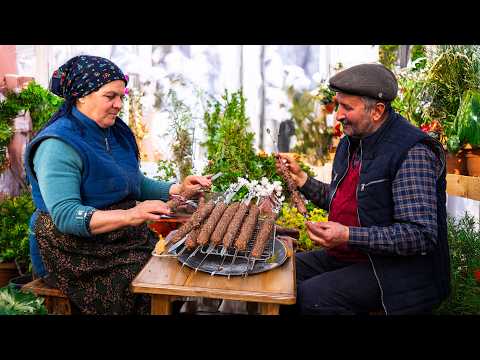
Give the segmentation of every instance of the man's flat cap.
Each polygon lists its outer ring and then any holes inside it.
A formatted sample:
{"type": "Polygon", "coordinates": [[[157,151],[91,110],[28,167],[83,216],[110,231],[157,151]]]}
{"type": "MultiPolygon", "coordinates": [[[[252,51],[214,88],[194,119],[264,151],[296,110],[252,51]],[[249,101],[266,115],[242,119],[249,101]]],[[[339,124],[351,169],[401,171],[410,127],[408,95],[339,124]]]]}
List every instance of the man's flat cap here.
{"type": "Polygon", "coordinates": [[[398,85],[395,75],[391,71],[381,64],[360,64],[344,70],[331,77],[329,81],[329,88],[337,92],[341,92],[353,95],[364,96],[376,99],[388,101],[394,100],[397,95],[398,85]]]}

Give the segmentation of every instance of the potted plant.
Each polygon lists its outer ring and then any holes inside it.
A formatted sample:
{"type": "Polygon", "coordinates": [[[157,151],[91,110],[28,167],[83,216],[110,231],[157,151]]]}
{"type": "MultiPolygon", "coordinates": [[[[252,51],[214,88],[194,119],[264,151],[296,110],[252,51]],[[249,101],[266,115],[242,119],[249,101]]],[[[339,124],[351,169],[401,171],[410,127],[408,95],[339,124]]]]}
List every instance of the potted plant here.
{"type": "Polygon", "coordinates": [[[473,176],[480,176],[480,90],[467,90],[464,94],[453,126],[456,130],[458,134],[459,142],[464,144],[466,164],[468,175],[473,176]]]}
{"type": "Polygon", "coordinates": [[[399,112],[423,130],[434,136],[443,144],[446,151],[447,163],[447,173],[466,174],[464,154],[465,137],[459,134],[460,128],[454,124],[464,95],[468,90],[480,90],[480,47],[467,45],[439,45],[427,56],[425,65],[412,67],[399,77],[400,97],[393,104],[399,112]]]}
{"type": "Polygon", "coordinates": [[[36,296],[32,293],[20,291],[20,290],[10,286],[0,288],[0,315],[47,315],[47,310],[44,304],[44,299],[36,296]]]}
{"type": "Polygon", "coordinates": [[[34,210],[33,202],[29,191],[18,196],[7,198],[0,202],[0,280],[1,278],[0,286],[4,286],[14,277],[27,274],[31,268],[29,252],[29,223],[30,217],[34,210]]]}

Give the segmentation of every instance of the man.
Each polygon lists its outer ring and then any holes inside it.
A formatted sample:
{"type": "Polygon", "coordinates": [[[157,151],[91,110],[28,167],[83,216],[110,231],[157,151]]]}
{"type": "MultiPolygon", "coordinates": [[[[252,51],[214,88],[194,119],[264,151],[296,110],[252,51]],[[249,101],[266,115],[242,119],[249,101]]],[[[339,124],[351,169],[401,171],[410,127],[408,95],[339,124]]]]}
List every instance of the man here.
{"type": "Polygon", "coordinates": [[[342,123],[345,135],[340,142],[334,159],[331,184],[325,184],[308,176],[288,154],[281,155],[302,193],[315,204],[329,211],[329,222],[307,223],[308,236],[323,250],[300,253],[296,256],[297,306],[302,314],[361,314],[382,309],[387,314],[414,314],[431,312],[450,292],[450,272],[446,217],[446,189],[445,160],[442,145],[411,124],[391,108],[390,103],[397,96],[398,85],[393,73],[381,64],[361,64],[342,71],[331,78],[328,85],[335,91],[338,105],[337,120],[342,123]]]}

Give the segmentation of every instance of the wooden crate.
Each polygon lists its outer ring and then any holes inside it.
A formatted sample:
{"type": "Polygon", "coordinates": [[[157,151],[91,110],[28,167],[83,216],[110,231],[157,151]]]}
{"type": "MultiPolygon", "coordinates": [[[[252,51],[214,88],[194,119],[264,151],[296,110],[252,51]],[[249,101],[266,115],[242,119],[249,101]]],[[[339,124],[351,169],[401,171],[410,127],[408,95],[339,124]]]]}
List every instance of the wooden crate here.
{"type": "Polygon", "coordinates": [[[465,176],[461,175],[451,174],[447,174],[447,191],[448,195],[453,196],[457,196],[467,198],[478,201],[480,201],[480,177],[465,176]]]}
{"type": "Polygon", "coordinates": [[[22,291],[28,291],[34,293],[35,295],[43,297],[45,300],[45,305],[49,314],[60,315],[71,315],[72,311],[70,302],[67,296],[60,291],[59,289],[53,288],[48,285],[41,279],[37,279],[30,282],[22,287],[22,291]]]}

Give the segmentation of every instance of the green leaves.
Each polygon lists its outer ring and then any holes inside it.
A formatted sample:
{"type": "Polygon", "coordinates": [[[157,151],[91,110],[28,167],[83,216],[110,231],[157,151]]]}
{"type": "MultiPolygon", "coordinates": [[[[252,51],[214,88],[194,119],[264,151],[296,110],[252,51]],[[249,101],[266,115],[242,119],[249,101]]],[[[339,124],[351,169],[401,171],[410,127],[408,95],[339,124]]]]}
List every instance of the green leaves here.
{"type": "Polygon", "coordinates": [[[15,260],[20,263],[27,264],[30,262],[29,251],[29,223],[30,217],[35,209],[30,193],[27,192],[19,196],[7,198],[0,203],[0,257],[5,261],[15,260]]]}
{"type": "Polygon", "coordinates": [[[193,141],[192,130],[193,126],[192,119],[192,113],[189,107],[185,103],[178,99],[176,92],[170,89],[168,96],[171,106],[169,110],[171,118],[171,132],[173,136],[173,141],[171,145],[174,160],[178,167],[181,182],[186,177],[192,173],[192,165],[193,141]]]}
{"type": "Polygon", "coordinates": [[[47,310],[43,303],[44,303],[44,299],[40,297],[36,297],[33,293],[28,293],[20,291],[10,286],[8,286],[0,289],[0,315],[47,315],[47,310]]]}
{"type": "Polygon", "coordinates": [[[480,91],[476,90],[467,90],[464,95],[456,117],[453,126],[458,135],[459,143],[469,143],[474,147],[480,147],[480,91]]]}
{"type": "Polygon", "coordinates": [[[451,279],[452,291],[450,296],[440,307],[436,312],[437,314],[460,315],[480,315],[480,287],[475,278],[475,271],[480,270],[480,232],[479,228],[480,224],[475,218],[467,213],[461,219],[448,218],[448,239],[450,250],[451,279]]]}
{"type": "Polygon", "coordinates": [[[259,156],[256,155],[253,145],[254,133],[247,130],[250,126],[249,119],[246,115],[245,110],[245,99],[241,90],[240,90],[229,95],[227,89],[221,100],[213,103],[208,103],[208,108],[204,115],[205,130],[207,139],[202,145],[206,147],[209,163],[204,170],[204,174],[214,174],[221,171],[224,174],[214,182],[214,190],[220,191],[224,191],[232,182],[236,182],[238,177],[247,177],[251,180],[261,178],[264,173],[270,171],[265,166],[259,156]]]}
{"type": "Polygon", "coordinates": [[[6,148],[10,142],[13,135],[13,121],[21,110],[30,111],[32,122],[33,132],[37,131],[46,123],[62,104],[63,100],[42,87],[42,86],[32,81],[29,85],[18,94],[12,91],[8,92],[4,101],[0,102],[0,170],[5,163],[6,157],[6,148]]]}

